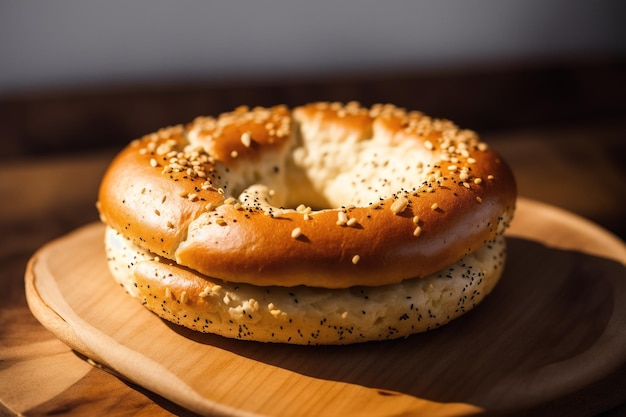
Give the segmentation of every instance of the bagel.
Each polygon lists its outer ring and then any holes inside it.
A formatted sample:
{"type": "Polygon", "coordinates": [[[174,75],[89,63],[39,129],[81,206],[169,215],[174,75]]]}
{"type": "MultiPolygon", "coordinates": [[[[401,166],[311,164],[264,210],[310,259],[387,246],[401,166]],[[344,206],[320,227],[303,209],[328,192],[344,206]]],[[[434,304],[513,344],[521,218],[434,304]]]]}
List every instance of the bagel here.
{"type": "Polygon", "coordinates": [[[502,273],[505,256],[504,232],[515,210],[516,184],[509,166],[471,131],[458,128],[454,123],[390,105],[363,106],[353,103],[313,103],[290,109],[285,106],[257,108],[240,107],[217,117],[198,117],[189,124],[169,127],[132,142],[115,157],[102,179],[97,204],[102,221],[108,226],[105,240],[111,273],[124,288],[162,318],[196,330],[249,340],[306,344],[338,344],[395,338],[435,328],[470,310],[491,291],[502,273]]]}

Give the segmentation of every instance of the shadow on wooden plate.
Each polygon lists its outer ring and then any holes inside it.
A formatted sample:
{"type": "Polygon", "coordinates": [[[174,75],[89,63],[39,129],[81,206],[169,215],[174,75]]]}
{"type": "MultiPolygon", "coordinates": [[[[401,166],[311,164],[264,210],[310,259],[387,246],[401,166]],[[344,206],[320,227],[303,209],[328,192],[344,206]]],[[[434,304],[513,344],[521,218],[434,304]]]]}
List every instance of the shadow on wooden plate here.
{"type": "Polygon", "coordinates": [[[375,342],[346,346],[296,346],[235,341],[212,335],[198,333],[166,322],[172,330],[186,338],[232,352],[253,360],[315,378],[338,381],[370,387],[391,395],[401,393],[442,403],[455,402],[470,403],[490,411],[508,411],[540,404],[582,389],[597,381],[624,362],[626,355],[626,274],[624,265],[616,261],[574,251],[550,248],[538,242],[520,238],[508,238],[508,258],[503,277],[491,295],[474,310],[447,325],[435,330],[395,341],[375,342]]]}
{"type": "Polygon", "coordinates": [[[438,329],[399,340],[343,346],[297,346],[240,341],[194,332],[159,319],[130,297],[109,276],[103,246],[104,226],[94,223],[49,244],[33,255],[26,274],[26,294],[31,310],[40,321],[70,347],[138,385],[184,407],[201,412],[228,415],[399,415],[434,409],[440,415],[468,415],[476,412],[509,413],[558,403],[558,410],[550,408],[550,415],[582,415],[601,412],[626,400],[623,374],[613,375],[626,361],[626,251],[622,242],[596,226],[556,209],[522,200],[508,238],[508,258],[502,279],[489,297],[473,311],[438,329]]]}

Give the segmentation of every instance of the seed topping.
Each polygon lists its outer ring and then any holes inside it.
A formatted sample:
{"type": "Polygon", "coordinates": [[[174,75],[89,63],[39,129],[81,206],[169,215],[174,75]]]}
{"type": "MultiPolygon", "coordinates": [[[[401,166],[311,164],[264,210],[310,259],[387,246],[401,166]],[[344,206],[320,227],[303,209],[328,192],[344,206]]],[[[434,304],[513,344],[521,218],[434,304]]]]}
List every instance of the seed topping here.
{"type": "Polygon", "coordinates": [[[300,227],[297,227],[293,229],[291,233],[291,237],[295,239],[299,238],[302,234],[302,231],[300,227]]]}

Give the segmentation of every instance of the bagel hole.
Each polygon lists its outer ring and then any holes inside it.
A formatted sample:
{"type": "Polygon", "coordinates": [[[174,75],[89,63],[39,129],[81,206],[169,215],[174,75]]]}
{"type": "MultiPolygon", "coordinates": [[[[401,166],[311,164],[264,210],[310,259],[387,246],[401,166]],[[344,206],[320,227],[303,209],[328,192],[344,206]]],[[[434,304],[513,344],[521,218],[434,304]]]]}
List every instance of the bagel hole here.
{"type": "Polygon", "coordinates": [[[305,205],[315,211],[352,206],[365,207],[382,199],[390,198],[403,190],[410,192],[415,184],[420,184],[426,179],[432,168],[433,156],[431,152],[420,152],[411,140],[393,145],[387,140],[375,137],[352,137],[339,140],[325,136],[316,136],[316,132],[303,132],[296,126],[293,131],[291,144],[280,150],[263,153],[255,161],[240,161],[230,168],[228,194],[240,200],[250,188],[254,188],[257,197],[263,199],[266,205],[278,208],[295,210],[299,205],[305,205]]]}

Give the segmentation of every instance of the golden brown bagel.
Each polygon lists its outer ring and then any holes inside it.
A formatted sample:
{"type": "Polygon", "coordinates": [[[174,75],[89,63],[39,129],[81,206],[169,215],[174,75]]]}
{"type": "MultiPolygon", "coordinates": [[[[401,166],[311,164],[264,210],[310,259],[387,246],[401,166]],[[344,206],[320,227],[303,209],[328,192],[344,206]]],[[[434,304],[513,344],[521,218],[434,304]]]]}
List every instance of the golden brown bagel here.
{"type": "Polygon", "coordinates": [[[449,121],[432,119],[418,112],[408,112],[390,105],[377,105],[368,109],[355,104],[315,103],[290,110],[283,106],[250,109],[242,107],[216,118],[199,118],[188,125],[168,128],[133,142],[116,157],[105,175],[99,192],[99,210],[104,221],[140,247],[199,273],[226,281],[266,286],[342,288],[386,285],[433,274],[476,250],[502,232],[513,214],[516,196],[515,181],[509,167],[472,132],[460,129],[449,121]]]}

